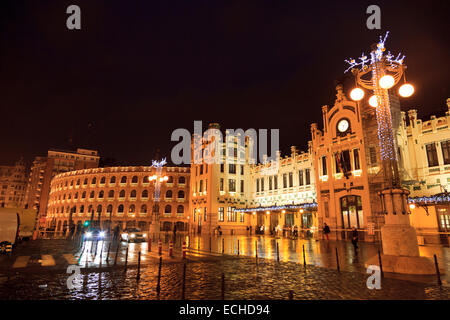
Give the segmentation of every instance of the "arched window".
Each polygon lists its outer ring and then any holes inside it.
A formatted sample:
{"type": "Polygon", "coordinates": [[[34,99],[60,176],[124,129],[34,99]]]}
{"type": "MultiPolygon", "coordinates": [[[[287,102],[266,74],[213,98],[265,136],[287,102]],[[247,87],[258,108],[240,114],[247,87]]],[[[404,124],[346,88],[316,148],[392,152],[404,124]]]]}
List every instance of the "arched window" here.
{"type": "Polygon", "coordinates": [[[125,184],[127,180],[127,177],[126,176],[122,176],[120,183],[125,184]]]}
{"type": "Polygon", "coordinates": [[[169,176],[168,179],[167,183],[173,183],[173,176],[169,176]]]}
{"type": "Polygon", "coordinates": [[[185,194],[183,190],[179,190],[178,193],[178,198],[180,198],[181,199],[185,197],[185,194]]]}
{"type": "Polygon", "coordinates": [[[144,184],[149,183],[149,179],[148,181],[149,177],[148,176],[144,176],[142,182],[144,184]]]}
{"type": "Polygon", "coordinates": [[[79,213],[84,213],[84,205],[81,205],[79,211],[79,213]]]}
{"type": "Polygon", "coordinates": [[[113,175],[110,179],[110,184],[114,184],[116,181],[116,177],[114,176],[113,175]]]}
{"type": "Polygon", "coordinates": [[[86,177],[84,180],[84,185],[87,185],[88,184],[88,180],[86,177]]]}
{"type": "Polygon", "coordinates": [[[166,193],[166,198],[172,198],[172,191],[171,190],[167,190],[166,193]]]}
{"type": "Polygon", "coordinates": [[[102,211],[102,205],[98,205],[97,208],[97,213],[101,213],[102,211]]]}
{"type": "Polygon", "coordinates": [[[112,213],[113,207],[111,204],[109,205],[108,205],[107,209],[107,213],[110,213],[108,214],[112,213]]]}
{"type": "Polygon", "coordinates": [[[134,213],[135,211],[135,205],[133,204],[131,205],[130,205],[129,209],[129,213],[134,213]]]}
{"type": "Polygon", "coordinates": [[[94,177],[91,182],[92,185],[95,185],[96,183],[96,177],[94,177]]]}
{"type": "Polygon", "coordinates": [[[66,213],[69,213],[70,211],[70,207],[68,207],[70,206],[66,207],[66,213]]]}
{"type": "Polygon", "coordinates": [[[91,191],[90,196],[91,199],[94,198],[95,194],[94,191],[91,191]]]}
{"type": "Polygon", "coordinates": [[[110,190],[108,193],[108,197],[110,198],[114,198],[114,190],[110,190]]]}
{"type": "Polygon", "coordinates": [[[71,186],[73,186],[74,182],[75,181],[71,180],[70,185],[71,186]]]}
{"type": "Polygon", "coordinates": [[[142,198],[148,198],[148,190],[143,190],[142,193],[142,198]]]}
{"type": "Polygon", "coordinates": [[[136,183],[137,185],[138,181],[138,177],[137,176],[133,176],[132,179],[132,183],[136,183]]]}
{"type": "Polygon", "coordinates": [[[180,185],[181,184],[185,184],[185,178],[186,177],[183,176],[179,177],[178,181],[180,185]]]}
{"type": "Polygon", "coordinates": [[[78,199],[78,192],[76,192],[74,198],[74,199],[78,199]]]}
{"type": "Polygon", "coordinates": [[[141,213],[147,213],[147,207],[144,203],[141,207],[140,212],[141,213]]]}
{"type": "Polygon", "coordinates": [[[69,192],[68,197],[68,199],[71,200],[71,194],[69,192]]]}
{"type": "Polygon", "coordinates": [[[68,181],[66,179],[65,183],[65,187],[69,186],[68,185],[68,181]]]}
{"type": "Polygon", "coordinates": [[[119,198],[124,198],[125,196],[125,190],[121,190],[119,194],[119,198]]]}
{"type": "Polygon", "coordinates": [[[182,205],[178,205],[177,209],[177,213],[179,214],[182,213],[180,214],[184,213],[184,206],[182,205]]]}
{"type": "Polygon", "coordinates": [[[85,190],[82,194],[82,199],[85,199],[86,197],[86,192],[85,190]]]}
{"type": "Polygon", "coordinates": [[[77,186],[81,185],[80,184],[80,179],[78,179],[77,182],[77,186]]]}
{"type": "Polygon", "coordinates": [[[118,207],[118,213],[123,213],[124,211],[124,207],[121,203],[118,207]]]}
{"type": "Polygon", "coordinates": [[[105,184],[106,178],[103,176],[100,181],[100,184],[105,184]]]}
{"type": "Polygon", "coordinates": [[[167,213],[171,213],[172,211],[172,209],[170,205],[166,205],[165,207],[165,211],[166,215],[167,213]]]}
{"type": "Polygon", "coordinates": [[[93,208],[92,205],[89,205],[88,209],[88,213],[92,213],[93,208]]]}
{"type": "Polygon", "coordinates": [[[104,192],[102,189],[99,193],[98,198],[102,199],[104,196],[104,192]]]}
{"type": "Polygon", "coordinates": [[[136,190],[132,190],[130,194],[131,199],[132,198],[136,198],[136,190]]]}

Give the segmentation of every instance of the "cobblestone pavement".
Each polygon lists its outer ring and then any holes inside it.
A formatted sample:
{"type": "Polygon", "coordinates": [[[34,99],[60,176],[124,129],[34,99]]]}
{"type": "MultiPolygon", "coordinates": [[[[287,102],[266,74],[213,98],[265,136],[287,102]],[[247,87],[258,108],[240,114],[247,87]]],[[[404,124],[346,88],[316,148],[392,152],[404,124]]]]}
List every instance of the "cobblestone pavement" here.
{"type": "MultiPolygon", "coordinates": [[[[294,299],[450,299],[450,286],[437,287],[435,277],[418,282],[386,277],[382,279],[381,290],[369,290],[366,285],[367,275],[360,262],[355,260],[346,243],[336,242],[325,243],[320,241],[297,240],[296,244],[289,239],[279,239],[280,262],[277,262],[271,246],[263,243],[267,241],[274,244],[275,240],[267,237],[258,239],[262,245],[257,264],[255,258],[247,257],[243,254],[253,255],[250,250],[246,251],[244,238],[228,237],[212,240],[211,253],[209,253],[209,237],[200,239],[200,251],[198,251],[198,239],[191,238],[191,246],[187,261],[185,293],[186,299],[221,299],[221,274],[225,274],[225,299],[287,299],[290,290],[294,295],[294,299]],[[308,265],[304,268],[302,256],[284,251],[285,243],[302,247],[305,243],[305,253],[308,265]],[[335,258],[333,263],[333,244],[342,254],[341,272],[336,271],[335,258]],[[239,239],[239,256],[233,250],[233,243],[239,239]],[[229,254],[221,255],[222,243],[225,243],[225,253],[229,247],[229,254]],[[217,244],[216,251],[213,244],[217,244]]],[[[91,256],[88,244],[84,249],[85,253],[80,255],[74,246],[64,240],[48,240],[26,243],[17,247],[13,257],[0,257],[0,299],[180,299],[181,293],[183,264],[179,247],[175,248],[174,258],[169,258],[165,246],[161,275],[161,294],[157,296],[156,289],[159,256],[154,245],[151,252],[147,252],[146,243],[129,245],[128,270],[123,269],[125,244],[120,245],[117,266],[113,266],[114,253],[110,252],[110,260],[107,264],[105,254],[100,258],[100,249],[91,256]],[[70,275],[65,272],[70,260],[56,258],[64,253],[72,254],[78,264],[82,266],[80,288],[71,290],[67,289],[67,280],[70,275]],[[26,255],[35,258],[22,267],[12,268],[17,259],[26,255]],[[140,250],[142,254],[141,279],[137,282],[136,255],[140,250]],[[54,264],[43,267],[39,261],[41,256],[54,256],[54,264]]],[[[371,254],[371,247],[361,243],[360,259],[371,254]]],[[[249,238],[246,242],[254,244],[255,238],[249,238]]],[[[103,247],[107,247],[108,242],[104,242],[103,247]]]]}

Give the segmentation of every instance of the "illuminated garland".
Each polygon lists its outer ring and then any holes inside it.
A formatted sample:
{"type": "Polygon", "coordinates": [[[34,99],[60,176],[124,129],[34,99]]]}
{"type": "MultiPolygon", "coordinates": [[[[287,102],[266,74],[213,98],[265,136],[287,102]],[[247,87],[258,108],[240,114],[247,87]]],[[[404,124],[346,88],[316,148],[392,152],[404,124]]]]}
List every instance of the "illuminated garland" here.
{"type": "Polygon", "coordinates": [[[317,203],[315,202],[311,202],[313,203],[306,203],[295,205],[291,205],[271,206],[263,207],[249,208],[245,208],[235,209],[236,212],[243,212],[264,211],[272,211],[281,210],[298,209],[302,209],[317,208],[317,203]]]}
{"type": "Polygon", "coordinates": [[[432,204],[437,203],[450,203],[450,195],[435,195],[437,196],[421,197],[416,197],[408,198],[408,203],[413,203],[418,204],[423,203],[427,204],[428,203],[432,204]]]}

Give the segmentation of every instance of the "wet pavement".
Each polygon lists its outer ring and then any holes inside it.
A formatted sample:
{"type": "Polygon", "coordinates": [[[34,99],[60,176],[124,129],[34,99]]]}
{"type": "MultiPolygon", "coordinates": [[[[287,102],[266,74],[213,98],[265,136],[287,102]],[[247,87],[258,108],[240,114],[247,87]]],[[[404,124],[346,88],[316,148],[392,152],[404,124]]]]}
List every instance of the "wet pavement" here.
{"type": "MultiPolygon", "coordinates": [[[[209,237],[186,239],[190,248],[186,260],[185,299],[222,299],[222,273],[225,277],[224,290],[224,299],[287,299],[291,290],[295,299],[450,299],[450,289],[447,276],[443,277],[444,286],[437,286],[435,277],[407,277],[403,280],[388,274],[381,280],[381,289],[368,289],[366,283],[368,277],[363,266],[365,259],[377,253],[377,246],[361,242],[358,256],[354,253],[352,245],[344,242],[305,240],[275,239],[268,237],[211,237],[211,250],[209,237]],[[340,273],[336,269],[336,247],[340,257],[340,273]],[[303,266],[303,245],[305,245],[305,255],[307,266],[303,266]],[[279,263],[277,259],[276,241],[279,248],[279,263]],[[258,259],[255,259],[255,244],[258,249],[258,259]]],[[[0,299],[181,299],[184,261],[181,257],[181,242],[184,238],[176,241],[172,259],[168,254],[168,244],[164,244],[163,248],[159,296],[156,289],[159,263],[158,245],[152,244],[152,251],[148,253],[148,243],[128,244],[128,268],[124,268],[127,244],[119,244],[118,256],[114,267],[116,243],[102,242],[97,243],[97,253],[90,242],[81,247],[63,240],[46,240],[26,243],[18,246],[12,257],[0,256],[0,299]],[[79,281],[72,282],[76,288],[68,289],[67,278],[74,274],[66,272],[70,263],[81,266],[79,281]],[[138,252],[141,256],[140,280],[136,280],[138,252]],[[25,265],[17,264],[18,257],[30,257],[25,265]],[[109,260],[105,260],[109,246],[110,250],[109,260]]],[[[449,248],[437,247],[421,247],[421,253],[428,256],[437,253],[441,264],[448,268],[449,248]]]]}

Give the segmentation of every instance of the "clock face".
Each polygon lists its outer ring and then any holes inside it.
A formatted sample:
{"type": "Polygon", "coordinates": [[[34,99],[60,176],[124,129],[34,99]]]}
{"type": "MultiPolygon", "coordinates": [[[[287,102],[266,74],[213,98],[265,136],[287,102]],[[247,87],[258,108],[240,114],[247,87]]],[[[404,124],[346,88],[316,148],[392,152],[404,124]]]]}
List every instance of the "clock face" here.
{"type": "Polygon", "coordinates": [[[348,120],[344,119],[340,120],[337,127],[340,132],[342,133],[347,131],[349,127],[349,123],[348,120]]]}

